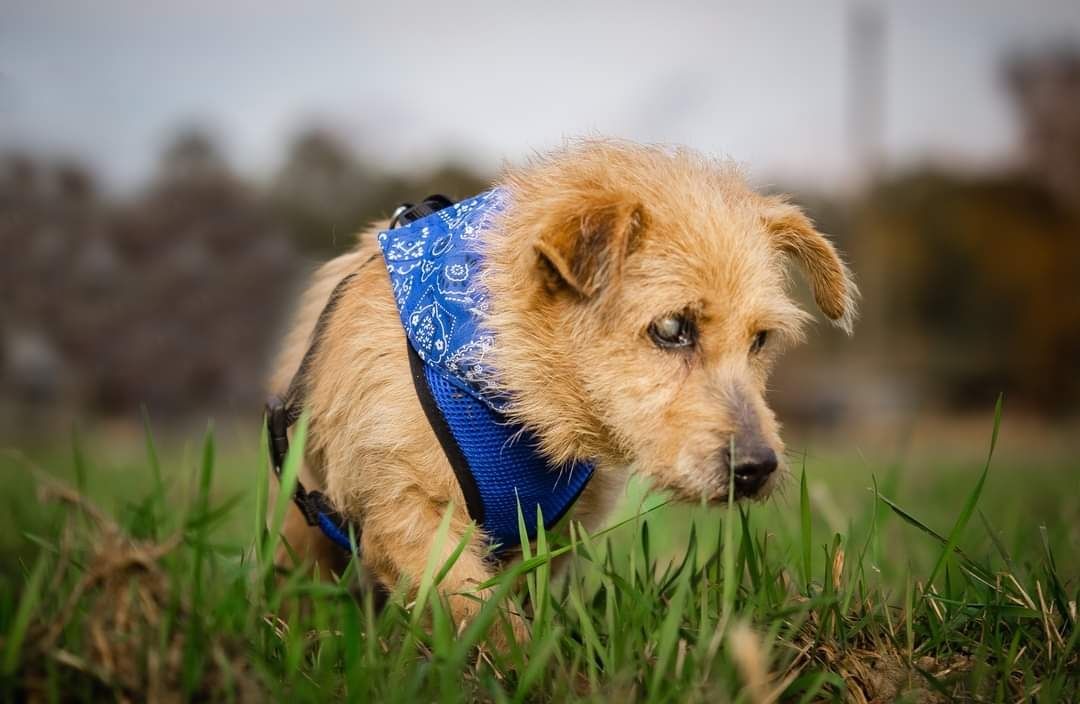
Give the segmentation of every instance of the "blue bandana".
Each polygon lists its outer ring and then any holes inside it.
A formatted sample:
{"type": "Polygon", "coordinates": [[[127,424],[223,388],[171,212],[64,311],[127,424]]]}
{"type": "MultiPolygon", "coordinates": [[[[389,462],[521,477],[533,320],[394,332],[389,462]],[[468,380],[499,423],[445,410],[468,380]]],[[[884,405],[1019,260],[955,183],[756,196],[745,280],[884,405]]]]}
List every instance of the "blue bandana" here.
{"type": "MultiPolygon", "coordinates": [[[[482,504],[473,516],[492,540],[505,548],[519,544],[518,503],[530,538],[535,537],[538,509],[547,528],[553,526],[574,503],[591,477],[594,469],[590,462],[555,467],[540,454],[535,435],[504,416],[509,401],[496,390],[489,361],[498,339],[483,324],[490,307],[483,253],[486,238],[500,235],[490,224],[507,205],[508,197],[503,189],[494,189],[392,230],[379,233],[378,239],[388,270],[397,307],[410,345],[422,361],[427,385],[466,462],[482,504]]],[[[465,491],[467,478],[459,477],[465,491]]]]}

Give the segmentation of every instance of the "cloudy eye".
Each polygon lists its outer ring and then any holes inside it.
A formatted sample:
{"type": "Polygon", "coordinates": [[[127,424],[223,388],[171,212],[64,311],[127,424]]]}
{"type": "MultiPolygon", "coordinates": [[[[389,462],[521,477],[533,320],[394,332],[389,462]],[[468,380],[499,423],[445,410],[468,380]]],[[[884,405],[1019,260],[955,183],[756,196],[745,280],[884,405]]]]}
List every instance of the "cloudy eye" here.
{"type": "Polygon", "coordinates": [[[653,321],[648,328],[649,336],[658,347],[665,348],[682,348],[689,347],[695,344],[697,336],[697,330],[693,321],[685,314],[674,314],[664,316],[653,321]]]}
{"type": "Polygon", "coordinates": [[[751,354],[758,354],[767,342],[768,334],[768,330],[763,330],[756,333],[751,344],[750,351],[751,354]]]}

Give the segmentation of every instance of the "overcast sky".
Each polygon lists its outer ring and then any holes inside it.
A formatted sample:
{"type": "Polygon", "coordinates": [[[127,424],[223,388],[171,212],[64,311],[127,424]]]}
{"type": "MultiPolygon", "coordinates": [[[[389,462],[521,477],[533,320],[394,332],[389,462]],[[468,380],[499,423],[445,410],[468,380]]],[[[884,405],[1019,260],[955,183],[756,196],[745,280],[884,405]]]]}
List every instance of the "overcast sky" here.
{"type": "MultiPolygon", "coordinates": [[[[759,181],[802,182],[824,187],[851,177],[853,161],[846,133],[848,96],[848,0],[747,3],[660,1],[485,3],[236,2],[185,0],[168,5],[142,0],[67,3],[0,0],[0,146],[21,145],[79,156],[101,170],[112,188],[127,188],[150,173],[163,143],[180,124],[209,124],[223,140],[234,163],[246,173],[262,177],[279,164],[287,137],[312,120],[333,126],[366,152],[397,170],[421,167],[450,155],[489,168],[586,131],[652,141],[683,143],[745,162],[759,181]]],[[[1015,120],[998,76],[1006,52],[1080,39],[1080,0],[897,1],[880,3],[886,19],[883,146],[890,165],[932,158],[978,166],[1007,159],[1015,144],[1015,120]]]]}

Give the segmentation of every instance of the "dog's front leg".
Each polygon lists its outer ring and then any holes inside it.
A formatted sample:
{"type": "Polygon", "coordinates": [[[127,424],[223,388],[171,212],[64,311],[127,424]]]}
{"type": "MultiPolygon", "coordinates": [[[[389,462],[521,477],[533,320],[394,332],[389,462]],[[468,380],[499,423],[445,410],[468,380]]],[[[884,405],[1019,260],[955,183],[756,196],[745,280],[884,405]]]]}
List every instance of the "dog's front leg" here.
{"type": "MultiPolygon", "coordinates": [[[[390,591],[402,580],[407,581],[414,594],[434,549],[438,551],[435,555],[435,570],[440,570],[471,528],[472,534],[464,550],[456,559],[438,586],[438,591],[445,600],[459,632],[478,614],[484,600],[491,596],[491,590],[479,588],[494,577],[493,567],[484,557],[486,550],[483,535],[475,528],[464,510],[455,509],[445,541],[437,547],[434,543],[446,506],[415,490],[408,497],[383,510],[372,510],[365,516],[361,549],[365,567],[390,591]]],[[[530,637],[526,623],[520,614],[504,613],[518,642],[523,643],[530,637]]],[[[495,623],[486,641],[492,648],[504,648],[507,644],[501,624],[495,623]]]]}

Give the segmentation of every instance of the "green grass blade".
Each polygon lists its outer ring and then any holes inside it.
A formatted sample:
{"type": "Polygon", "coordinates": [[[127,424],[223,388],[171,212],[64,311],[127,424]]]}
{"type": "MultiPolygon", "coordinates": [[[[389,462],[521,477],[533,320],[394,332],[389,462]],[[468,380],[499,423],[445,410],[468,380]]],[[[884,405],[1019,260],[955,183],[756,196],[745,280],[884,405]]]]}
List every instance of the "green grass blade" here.
{"type": "Polygon", "coordinates": [[[28,629],[42,596],[41,589],[47,569],[51,562],[43,552],[36,561],[25,584],[18,606],[4,640],[2,675],[9,676],[13,675],[20,663],[22,648],[28,629]]]}
{"type": "Polygon", "coordinates": [[[259,446],[260,450],[256,465],[254,522],[253,529],[253,539],[255,547],[257,564],[262,565],[266,560],[264,536],[267,529],[267,513],[268,509],[270,472],[269,466],[268,431],[266,423],[261,423],[261,429],[259,446]]]}
{"type": "Polygon", "coordinates": [[[437,585],[442,583],[446,576],[471,542],[476,527],[474,523],[470,523],[460,539],[454,549],[449,555],[434,578],[434,584],[437,585]]]}
{"type": "Polygon", "coordinates": [[[455,642],[453,648],[447,656],[447,664],[455,670],[462,669],[467,661],[469,651],[479,642],[488,631],[499,614],[500,609],[507,596],[514,587],[514,580],[504,577],[502,582],[498,584],[483,603],[478,613],[471,621],[455,642]]]}
{"type": "MultiPolygon", "coordinates": [[[[735,573],[735,520],[736,514],[734,510],[735,480],[735,473],[733,467],[729,472],[729,481],[727,507],[724,518],[724,544],[722,548],[723,584],[722,600],[724,617],[730,618],[734,609],[737,584],[735,573]]],[[[734,441],[732,441],[731,450],[731,456],[734,461],[735,455],[734,441]]]]}
{"type": "MultiPolygon", "coordinates": [[[[875,495],[877,499],[889,506],[892,511],[908,524],[917,528],[943,545],[947,545],[948,540],[890,499],[879,493],[875,495]]],[[[993,576],[977,563],[965,554],[959,547],[954,545],[951,551],[962,559],[961,565],[967,574],[990,588],[996,589],[993,576]]]]}
{"type": "MultiPolygon", "coordinates": [[[[537,567],[535,574],[535,592],[532,596],[533,601],[534,621],[537,627],[544,628],[549,614],[549,593],[551,569],[550,561],[546,561],[537,567]]],[[[537,505],[536,522],[536,553],[538,557],[546,556],[550,553],[542,511],[537,505]]]]}
{"type": "Polygon", "coordinates": [[[454,505],[450,502],[445,510],[429,550],[427,561],[418,586],[412,613],[412,624],[418,624],[430,593],[435,584],[435,576],[443,571],[436,572],[436,567],[444,567],[448,560],[440,559],[448,537],[450,524],[453,516],[454,505]]]}
{"type": "MultiPolygon", "coordinates": [[[[534,570],[542,564],[548,563],[555,558],[578,549],[582,549],[583,545],[568,544],[549,550],[547,555],[535,556],[529,559],[524,559],[509,570],[518,578],[534,570]]],[[[599,537],[608,535],[627,525],[638,521],[646,516],[667,506],[671,501],[667,500],[598,531],[590,537],[599,537]]],[[[479,585],[479,588],[495,587],[502,579],[497,576],[479,585]]]]}
{"type": "Polygon", "coordinates": [[[983,525],[987,533],[991,539],[1000,557],[1001,557],[1009,572],[1016,573],[1016,568],[1008,551],[994,527],[981,509],[979,509],[978,514],[983,525]]]}
{"type": "Polygon", "coordinates": [[[805,461],[804,456],[800,484],[800,509],[802,562],[804,583],[808,594],[812,576],[812,522],[805,461]]]}
{"type": "Polygon", "coordinates": [[[265,542],[262,553],[265,560],[262,564],[263,575],[268,574],[273,567],[276,550],[281,538],[281,532],[287,512],[292,502],[298,479],[299,471],[303,461],[306,444],[309,420],[306,410],[296,423],[279,480],[278,491],[271,516],[271,523],[265,538],[265,542]]]}
{"type": "Polygon", "coordinates": [[[198,478],[197,491],[192,510],[188,517],[188,531],[193,532],[194,548],[193,602],[197,607],[201,606],[201,602],[204,591],[203,575],[205,558],[208,551],[208,534],[211,520],[209,506],[215,454],[215,446],[212,428],[209,428],[206,433],[198,478]]]}
{"type": "Polygon", "coordinates": [[[1062,584],[1058,572],[1056,560],[1054,556],[1046,526],[1042,524],[1039,528],[1044,557],[1044,570],[1048,579],[1048,587],[1052,601],[1056,604],[1057,608],[1069,627],[1075,626],[1068,603],[1064,586],[1062,584]]]}
{"type": "Polygon", "coordinates": [[[551,658],[556,652],[562,633],[560,628],[556,627],[545,631],[539,642],[533,645],[526,667],[518,681],[513,701],[519,703],[524,701],[545,671],[551,658]]]}
{"type": "MultiPolygon", "coordinates": [[[[685,576],[679,582],[675,593],[668,606],[668,610],[659,630],[656,657],[650,689],[653,700],[663,691],[661,684],[665,677],[679,640],[679,630],[687,595],[689,591],[690,580],[685,576]]],[[[725,583],[729,578],[725,574],[725,583]]]]}
{"type": "Polygon", "coordinates": [[[976,484],[966,501],[964,506],[951,531],[944,547],[939,554],[937,561],[926,581],[928,587],[932,584],[948,558],[957,547],[960,539],[976,507],[983,490],[997,442],[1001,420],[1003,396],[999,395],[995,407],[994,424],[989,451],[984,467],[976,484]]]}
{"type": "Polygon", "coordinates": [[[150,418],[147,406],[141,405],[141,415],[145,440],[145,448],[152,475],[156,492],[164,492],[164,481],[162,473],[160,460],[151,426],[150,418]]]}

